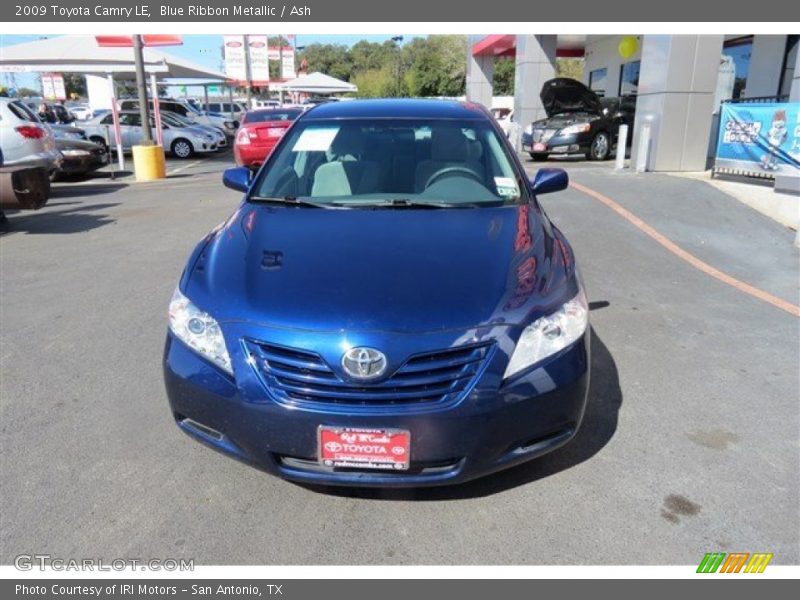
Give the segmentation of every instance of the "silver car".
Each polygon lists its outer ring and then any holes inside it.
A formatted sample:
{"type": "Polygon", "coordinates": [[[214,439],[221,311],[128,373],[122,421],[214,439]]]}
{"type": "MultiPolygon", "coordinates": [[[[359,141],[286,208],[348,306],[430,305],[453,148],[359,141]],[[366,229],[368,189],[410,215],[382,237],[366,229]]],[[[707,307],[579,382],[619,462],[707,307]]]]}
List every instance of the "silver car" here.
{"type": "Polygon", "coordinates": [[[0,97],[0,148],[2,152],[4,166],[45,167],[51,174],[59,168],[63,158],[57,149],[52,131],[45,125],[41,123],[37,115],[17,99],[0,97]]]}
{"type": "Polygon", "coordinates": [[[228,145],[227,137],[223,131],[215,127],[208,126],[195,123],[179,114],[167,111],[161,111],[162,124],[165,123],[173,127],[188,127],[205,133],[209,133],[216,138],[218,150],[228,145]]]}
{"type": "MultiPolygon", "coordinates": [[[[182,159],[189,158],[197,153],[205,153],[217,151],[217,144],[215,136],[210,133],[192,128],[172,126],[163,121],[163,129],[164,147],[175,156],[182,159]]],[[[108,142],[113,148],[118,144],[113,123],[113,115],[109,113],[80,124],[89,139],[105,146],[108,142]]],[[[119,112],[121,138],[120,142],[124,151],[128,151],[143,140],[144,134],[141,124],[141,117],[139,111],[123,111],[119,112]]]]}

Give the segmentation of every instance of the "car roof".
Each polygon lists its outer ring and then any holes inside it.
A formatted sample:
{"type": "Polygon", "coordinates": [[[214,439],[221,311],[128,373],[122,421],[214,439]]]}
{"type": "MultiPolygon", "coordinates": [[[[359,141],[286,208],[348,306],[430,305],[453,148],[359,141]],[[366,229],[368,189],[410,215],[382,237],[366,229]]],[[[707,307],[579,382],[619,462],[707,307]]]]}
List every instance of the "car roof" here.
{"type": "Polygon", "coordinates": [[[309,109],[302,118],[303,120],[324,119],[394,118],[442,119],[480,120],[489,118],[483,107],[479,104],[450,100],[422,99],[377,99],[375,100],[356,100],[345,102],[330,102],[321,104],[309,109]]]}

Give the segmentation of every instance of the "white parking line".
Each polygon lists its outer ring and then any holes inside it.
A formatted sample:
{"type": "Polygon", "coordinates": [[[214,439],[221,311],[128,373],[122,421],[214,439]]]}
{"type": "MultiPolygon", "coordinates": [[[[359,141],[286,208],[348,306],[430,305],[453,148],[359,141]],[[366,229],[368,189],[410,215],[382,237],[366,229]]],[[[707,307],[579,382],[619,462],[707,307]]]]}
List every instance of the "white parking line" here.
{"type": "Polygon", "coordinates": [[[167,171],[166,174],[168,176],[175,174],[204,162],[207,159],[203,158],[189,163],[180,167],[167,171]]]}

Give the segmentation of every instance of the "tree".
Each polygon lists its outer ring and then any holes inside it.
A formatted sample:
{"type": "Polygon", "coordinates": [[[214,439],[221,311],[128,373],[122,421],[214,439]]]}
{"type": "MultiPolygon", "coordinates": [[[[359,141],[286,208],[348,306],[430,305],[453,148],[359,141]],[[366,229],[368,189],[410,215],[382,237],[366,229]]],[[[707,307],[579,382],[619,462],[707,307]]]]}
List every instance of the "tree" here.
{"type": "Polygon", "coordinates": [[[67,97],[72,97],[72,94],[76,94],[84,98],[87,94],[86,81],[84,75],[79,73],[62,73],[63,76],[65,87],[67,97]]]}
{"type": "Polygon", "coordinates": [[[18,88],[16,93],[18,98],[19,97],[23,98],[28,97],[37,97],[41,96],[41,92],[27,87],[18,88]]]}
{"type": "Polygon", "coordinates": [[[494,75],[493,79],[494,95],[514,95],[515,62],[514,58],[500,58],[495,60],[494,67],[494,75]]]}
{"type": "Polygon", "coordinates": [[[299,54],[298,60],[307,59],[309,72],[314,72],[318,71],[345,81],[349,81],[352,71],[352,60],[347,46],[339,44],[321,44],[317,43],[306,46],[299,54]]]}
{"type": "Polygon", "coordinates": [[[379,69],[372,69],[358,73],[353,78],[351,82],[358,86],[357,96],[363,98],[390,97],[399,95],[398,90],[397,81],[390,67],[386,66],[379,69]]]}
{"type": "Polygon", "coordinates": [[[457,35],[436,35],[426,39],[416,38],[404,48],[408,55],[409,66],[405,79],[412,96],[459,96],[464,94],[465,89],[467,36],[457,35]]]}

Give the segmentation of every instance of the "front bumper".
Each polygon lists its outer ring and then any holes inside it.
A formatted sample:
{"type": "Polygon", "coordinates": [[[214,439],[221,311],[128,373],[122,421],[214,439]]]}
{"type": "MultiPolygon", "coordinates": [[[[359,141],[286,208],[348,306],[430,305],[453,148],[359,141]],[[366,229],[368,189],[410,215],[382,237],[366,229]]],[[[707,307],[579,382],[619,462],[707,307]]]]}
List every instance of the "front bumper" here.
{"type": "Polygon", "coordinates": [[[108,163],[107,153],[92,153],[80,156],[65,156],[59,170],[62,174],[73,175],[85,174],[106,166],[108,163]]]}
{"type": "Polygon", "coordinates": [[[589,131],[575,134],[563,135],[556,134],[545,141],[537,143],[533,141],[535,137],[530,134],[524,134],[522,141],[523,151],[533,154],[564,154],[582,152],[588,152],[591,143],[592,135],[589,131]]]}
{"type": "Polygon", "coordinates": [[[500,380],[508,358],[501,351],[494,352],[473,386],[456,403],[440,406],[401,407],[396,410],[358,406],[353,411],[339,405],[305,407],[289,406],[272,398],[249,365],[234,358],[236,381],[203,359],[168,332],[163,363],[166,387],[172,414],[178,426],[189,435],[219,451],[283,478],[314,484],[354,486],[415,487],[460,483],[536,458],[565,444],[575,435],[583,418],[589,383],[589,330],[579,341],[503,385],[500,380]],[[318,463],[317,428],[321,425],[411,431],[411,465],[408,471],[381,471],[328,468],[318,463]]]}

